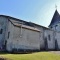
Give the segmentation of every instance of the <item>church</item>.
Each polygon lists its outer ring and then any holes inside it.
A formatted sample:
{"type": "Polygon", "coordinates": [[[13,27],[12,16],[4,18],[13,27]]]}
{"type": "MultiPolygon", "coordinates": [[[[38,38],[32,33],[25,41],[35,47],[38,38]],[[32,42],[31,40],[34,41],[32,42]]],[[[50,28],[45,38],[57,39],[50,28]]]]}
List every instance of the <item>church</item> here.
{"type": "Polygon", "coordinates": [[[40,51],[44,50],[44,51],[48,50],[46,51],[51,50],[60,50],[60,15],[57,10],[56,10],[50,24],[49,23],[49,27],[48,28],[34,23],[33,22],[29,22],[16,18],[9,16],[4,15],[0,15],[0,51],[6,51],[10,52],[15,51],[23,52],[30,51],[40,51]]]}

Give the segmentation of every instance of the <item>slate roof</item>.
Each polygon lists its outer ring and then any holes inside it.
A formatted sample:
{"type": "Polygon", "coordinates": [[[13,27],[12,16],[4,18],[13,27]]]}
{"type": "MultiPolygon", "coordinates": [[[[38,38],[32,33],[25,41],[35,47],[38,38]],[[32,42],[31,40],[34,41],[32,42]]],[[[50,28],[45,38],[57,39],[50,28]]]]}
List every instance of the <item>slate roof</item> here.
{"type": "MultiPolygon", "coordinates": [[[[12,19],[16,21],[21,22],[25,25],[33,27],[35,26],[42,27],[46,29],[50,29],[48,28],[43,26],[32,22],[28,22],[17,18],[5,15],[0,15],[0,17],[5,17],[9,19],[12,19]]],[[[12,22],[11,21],[11,23],[12,23],[12,22]]]]}
{"type": "Polygon", "coordinates": [[[52,24],[56,23],[60,21],[60,15],[57,10],[56,10],[53,17],[49,26],[54,25],[52,24]]]}

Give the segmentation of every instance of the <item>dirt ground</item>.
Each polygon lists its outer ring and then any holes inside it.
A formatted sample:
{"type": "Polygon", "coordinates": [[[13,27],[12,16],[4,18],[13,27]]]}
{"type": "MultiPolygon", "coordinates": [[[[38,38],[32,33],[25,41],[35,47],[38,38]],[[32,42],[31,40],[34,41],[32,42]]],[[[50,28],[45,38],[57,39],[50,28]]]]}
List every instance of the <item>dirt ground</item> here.
{"type": "Polygon", "coordinates": [[[2,57],[0,57],[0,60],[9,60],[9,59],[2,57]]]}

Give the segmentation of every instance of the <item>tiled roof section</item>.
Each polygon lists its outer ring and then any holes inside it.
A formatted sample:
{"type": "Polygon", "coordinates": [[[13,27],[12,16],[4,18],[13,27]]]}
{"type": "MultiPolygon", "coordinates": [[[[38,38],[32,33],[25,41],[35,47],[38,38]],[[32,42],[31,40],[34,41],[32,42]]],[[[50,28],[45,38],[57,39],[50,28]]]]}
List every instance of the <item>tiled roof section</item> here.
{"type": "Polygon", "coordinates": [[[27,29],[35,31],[40,32],[40,30],[34,27],[33,27],[27,25],[23,25],[23,23],[18,23],[18,21],[16,21],[9,19],[9,20],[14,26],[18,27],[22,28],[20,27],[27,29]]]}
{"type": "Polygon", "coordinates": [[[55,22],[59,22],[60,20],[60,16],[57,10],[56,10],[53,17],[51,22],[49,26],[53,25],[55,22]]]}

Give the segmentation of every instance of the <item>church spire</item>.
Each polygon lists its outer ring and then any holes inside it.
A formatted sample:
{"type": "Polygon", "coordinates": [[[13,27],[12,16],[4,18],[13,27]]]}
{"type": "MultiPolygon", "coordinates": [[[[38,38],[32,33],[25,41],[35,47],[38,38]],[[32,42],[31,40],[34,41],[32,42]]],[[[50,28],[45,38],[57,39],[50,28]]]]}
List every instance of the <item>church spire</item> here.
{"type": "Polygon", "coordinates": [[[48,26],[51,26],[57,22],[60,21],[60,15],[57,10],[57,4],[55,7],[56,9],[52,19],[50,25],[48,26]]]}

